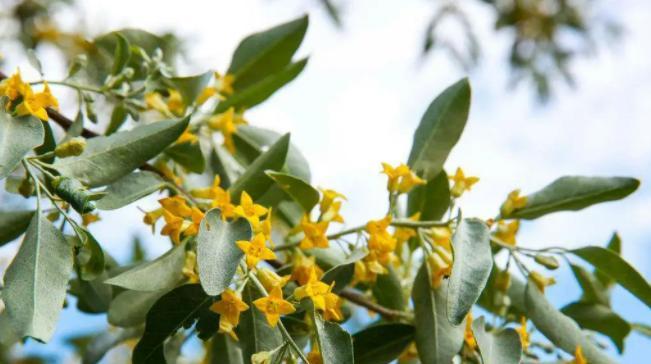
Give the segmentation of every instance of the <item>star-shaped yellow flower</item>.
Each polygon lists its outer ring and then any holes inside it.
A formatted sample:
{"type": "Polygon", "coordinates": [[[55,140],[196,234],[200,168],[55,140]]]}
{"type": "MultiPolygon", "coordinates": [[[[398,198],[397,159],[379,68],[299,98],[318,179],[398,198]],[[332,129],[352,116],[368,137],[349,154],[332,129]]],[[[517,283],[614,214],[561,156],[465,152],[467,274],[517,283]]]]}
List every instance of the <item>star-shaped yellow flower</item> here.
{"type": "Polygon", "coordinates": [[[293,265],[293,269],[291,278],[299,283],[299,285],[305,285],[309,281],[312,270],[314,270],[318,280],[323,275],[323,271],[321,269],[316,263],[314,255],[308,257],[299,252],[294,255],[293,265]]]}
{"type": "Polygon", "coordinates": [[[549,286],[554,285],[556,282],[554,278],[552,277],[546,277],[536,271],[531,271],[529,275],[529,278],[531,278],[533,282],[541,292],[544,292],[546,287],[549,286]]]}
{"type": "Polygon", "coordinates": [[[277,274],[273,271],[265,268],[260,268],[257,273],[257,277],[267,291],[271,291],[275,287],[279,287],[281,288],[285,286],[292,276],[288,275],[282,277],[277,274]]]}
{"type": "Polygon", "coordinates": [[[450,228],[446,226],[442,227],[435,227],[431,228],[431,236],[435,244],[444,247],[446,250],[451,251],[451,242],[452,232],[450,228]]]}
{"type": "Polygon", "coordinates": [[[313,303],[315,308],[322,311],[326,308],[325,295],[327,293],[330,291],[330,286],[320,281],[317,277],[316,270],[312,267],[308,281],[306,284],[296,288],[294,292],[294,296],[301,301],[304,298],[310,298],[313,303]]]}
{"type": "Polygon", "coordinates": [[[280,319],[280,315],[286,315],[295,312],[294,306],[289,302],[283,299],[282,290],[278,287],[274,287],[269,294],[269,296],[255,300],[253,303],[260,311],[264,313],[268,323],[271,327],[275,327],[280,319]]]}
{"type": "Polygon", "coordinates": [[[514,211],[521,208],[525,207],[527,203],[527,196],[520,196],[520,190],[516,189],[509,193],[506,199],[501,206],[500,210],[500,214],[505,217],[510,215],[514,211]]]}
{"type": "Polygon", "coordinates": [[[479,177],[466,177],[462,169],[459,167],[456,171],[455,175],[449,177],[454,183],[450,191],[451,195],[458,198],[466,191],[470,191],[472,186],[479,181],[479,177]]]}
{"type": "Polygon", "coordinates": [[[10,101],[14,101],[25,93],[26,89],[30,88],[29,84],[25,83],[22,79],[19,69],[12,76],[0,82],[0,97],[6,96],[10,101]]]}
{"type": "Polygon", "coordinates": [[[243,191],[240,198],[240,205],[234,208],[234,213],[238,216],[245,218],[249,221],[253,229],[257,231],[259,228],[260,221],[260,217],[264,216],[269,211],[264,207],[258,204],[255,204],[250,196],[247,192],[243,191]]]}
{"type": "Polygon", "coordinates": [[[499,239],[503,242],[512,246],[516,245],[516,236],[518,232],[520,224],[518,220],[514,220],[510,222],[507,222],[501,219],[498,223],[496,232],[494,233],[495,237],[499,239]]]}
{"type": "Polygon", "coordinates": [[[530,335],[527,330],[527,326],[526,319],[523,315],[521,318],[521,326],[515,329],[519,335],[522,347],[525,352],[527,351],[530,343],[530,335]]]}
{"type": "Polygon", "coordinates": [[[241,113],[236,113],[234,108],[232,107],[222,113],[211,117],[208,121],[208,125],[211,129],[222,132],[224,140],[224,145],[231,154],[235,153],[235,147],[233,137],[233,135],[236,131],[238,126],[241,125],[248,124],[241,113]]]}
{"type": "Polygon", "coordinates": [[[33,92],[30,86],[24,88],[23,99],[21,103],[16,108],[16,112],[18,116],[29,115],[33,115],[44,121],[48,121],[48,116],[46,108],[51,107],[57,109],[58,107],[58,100],[53,96],[47,83],[45,81],[43,91],[38,93],[33,93],[33,92]]]}
{"type": "Polygon", "coordinates": [[[184,228],[184,224],[185,220],[181,217],[177,216],[164,208],[163,215],[166,225],[162,228],[161,233],[162,235],[169,236],[175,244],[180,244],[180,237],[181,233],[184,228]]]}
{"type": "Polygon", "coordinates": [[[302,218],[300,226],[304,234],[304,236],[300,243],[299,247],[302,249],[321,248],[327,248],[329,244],[326,234],[329,225],[328,221],[312,222],[306,213],[302,218]]]}
{"type": "Polygon", "coordinates": [[[246,262],[248,267],[251,268],[255,267],[260,260],[264,260],[275,259],[276,257],[275,253],[271,250],[265,246],[266,239],[263,234],[259,233],[250,241],[237,241],[236,243],[239,248],[243,251],[246,257],[246,262]]]}
{"type": "Polygon", "coordinates": [[[190,217],[192,214],[192,208],[188,205],[186,200],[182,196],[176,195],[178,196],[169,197],[161,199],[159,201],[163,208],[174,215],[181,217],[190,217]]]}
{"type": "Polygon", "coordinates": [[[230,289],[226,289],[221,295],[221,300],[212,304],[210,310],[220,315],[219,324],[219,332],[229,334],[233,339],[238,340],[237,336],[233,330],[239,323],[240,313],[247,310],[250,307],[244,302],[243,302],[237,293],[230,289]]]}
{"type": "Polygon", "coordinates": [[[194,189],[190,192],[195,197],[203,199],[208,199],[212,200],[211,205],[212,208],[219,208],[221,211],[221,216],[222,220],[229,218],[233,218],[235,215],[235,207],[231,202],[230,195],[227,191],[220,187],[221,179],[219,175],[215,175],[212,186],[210,187],[194,189]]]}
{"type": "Polygon", "coordinates": [[[343,321],[343,314],[341,310],[342,300],[336,293],[330,292],[335,282],[331,285],[329,291],[324,295],[325,303],[325,308],[323,314],[325,320],[334,321],[343,321]]]}
{"type": "Polygon", "coordinates": [[[387,189],[393,193],[408,193],[414,186],[426,184],[426,182],[415,174],[407,165],[401,164],[394,168],[389,163],[382,163],[383,171],[381,172],[388,176],[387,189]]]}

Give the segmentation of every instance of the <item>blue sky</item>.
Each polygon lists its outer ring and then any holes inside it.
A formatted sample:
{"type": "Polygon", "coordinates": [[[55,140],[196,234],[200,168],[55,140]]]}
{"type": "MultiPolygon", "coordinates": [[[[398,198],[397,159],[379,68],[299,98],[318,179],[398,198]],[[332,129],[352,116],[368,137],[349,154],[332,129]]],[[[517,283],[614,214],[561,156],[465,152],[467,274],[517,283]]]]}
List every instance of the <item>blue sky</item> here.
{"type": "MultiPolygon", "coordinates": [[[[643,180],[640,189],[628,200],[601,205],[577,213],[559,213],[523,224],[518,244],[531,247],[550,245],[570,247],[605,243],[616,229],[623,238],[623,256],[641,270],[645,277],[651,277],[651,228],[650,220],[651,188],[646,183],[651,175],[651,129],[647,119],[651,112],[651,50],[649,46],[651,3],[645,1],[603,2],[607,13],[625,26],[623,39],[572,65],[579,86],[573,90],[561,84],[549,105],[538,105],[528,87],[509,90],[506,57],[509,34],[493,34],[491,14],[473,2],[467,2],[484,52],[480,66],[469,74],[473,90],[473,103],[466,131],[445,166],[450,171],[461,165],[469,173],[482,179],[460,202],[466,216],[492,217],[509,190],[520,187],[525,193],[537,190],[559,176],[568,174],[633,176],[643,180]]],[[[322,12],[312,11],[310,28],[300,53],[311,57],[305,72],[291,85],[247,115],[251,124],[292,132],[292,141],[298,145],[311,163],[314,184],[339,190],[349,197],[342,212],[352,226],[385,212],[384,180],[379,174],[381,161],[396,163],[406,160],[414,130],[428,103],[446,86],[467,75],[443,54],[418,59],[424,28],[435,7],[432,1],[387,1],[357,0],[345,2],[344,31],[336,31],[322,12]]],[[[153,31],[175,30],[188,40],[187,73],[215,68],[225,71],[233,49],[243,36],[317,8],[315,3],[295,0],[218,2],[187,0],[180,7],[177,1],[92,1],[82,2],[88,29],[97,33],[122,27],[139,27],[153,31]]],[[[125,258],[133,233],[146,237],[150,253],[155,256],[170,247],[166,239],[151,236],[140,224],[141,214],[134,206],[103,215],[105,220],[91,227],[101,242],[117,257],[125,258]],[[124,231],[114,231],[112,219],[123,220],[124,231]]],[[[649,323],[649,309],[621,289],[615,290],[614,307],[627,319],[649,323]]],[[[639,362],[648,349],[648,340],[631,333],[622,362],[639,362]]],[[[578,290],[566,271],[556,274],[568,281],[550,289],[548,296],[559,305],[575,300],[563,292],[578,290]]],[[[60,339],[64,332],[84,332],[104,320],[65,313],[80,320],[57,331],[60,339]]],[[[154,198],[138,204],[145,209],[154,205],[154,198]]],[[[77,25],[71,16],[60,19],[69,26],[77,25]]],[[[65,71],[54,66],[51,78],[65,71]]],[[[0,250],[0,255],[7,255],[10,248],[0,250]]]]}

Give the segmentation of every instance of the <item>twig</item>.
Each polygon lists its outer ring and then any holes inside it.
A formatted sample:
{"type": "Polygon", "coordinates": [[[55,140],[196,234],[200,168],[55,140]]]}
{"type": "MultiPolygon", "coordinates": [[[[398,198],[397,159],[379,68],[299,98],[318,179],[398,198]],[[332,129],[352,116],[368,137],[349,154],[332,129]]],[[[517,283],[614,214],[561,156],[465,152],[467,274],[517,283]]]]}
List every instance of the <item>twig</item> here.
{"type": "Polygon", "coordinates": [[[408,313],[401,311],[390,309],[369,300],[361,293],[353,289],[349,288],[345,288],[339,292],[339,296],[348,300],[358,305],[366,308],[370,310],[379,314],[385,318],[390,320],[401,319],[410,319],[411,317],[408,313]]]}

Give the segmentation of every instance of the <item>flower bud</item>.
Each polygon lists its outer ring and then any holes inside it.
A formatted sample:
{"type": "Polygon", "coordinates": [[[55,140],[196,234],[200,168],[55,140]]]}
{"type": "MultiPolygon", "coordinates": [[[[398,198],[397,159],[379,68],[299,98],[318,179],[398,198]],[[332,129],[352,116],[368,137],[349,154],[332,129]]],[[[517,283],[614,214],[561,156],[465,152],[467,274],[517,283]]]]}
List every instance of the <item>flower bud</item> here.
{"type": "Polygon", "coordinates": [[[56,156],[60,158],[64,158],[73,156],[77,156],[83,153],[86,146],[86,140],[82,137],[75,137],[61,144],[57,145],[54,152],[56,156]]]}
{"type": "Polygon", "coordinates": [[[18,191],[23,197],[28,198],[34,193],[34,186],[30,177],[25,177],[21,182],[18,188],[18,191]]]}
{"type": "Polygon", "coordinates": [[[274,287],[278,286],[279,287],[283,287],[289,280],[290,276],[282,277],[270,270],[265,268],[260,268],[257,275],[259,280],[267,291],[271,291],[274,287]]]}
{"type": "Polygon", "coordinates": [[[534,259],[536,263],[540,264],[548,269],[553,270],[559,268],[559,263],[555,257],[546,255],[542,255],[538,254],[540,255],[536,255],[534,259]]]}
{"type": "Polygon", "coordinates": [[[505,292],[509,289],[511,282],[511,276],[509,272],[507,271],[499,271],[496,276],[495,281],[495,287],[498,291],[505,292]]]}
{"type": "Polygon", "coordinates": [[[556,283],[555,279],[552,277],[546,277],[535,271],[531,271],[529,275],[529,277],[538,288],[543,293],[546,286],[550,286],[556,283]]]}

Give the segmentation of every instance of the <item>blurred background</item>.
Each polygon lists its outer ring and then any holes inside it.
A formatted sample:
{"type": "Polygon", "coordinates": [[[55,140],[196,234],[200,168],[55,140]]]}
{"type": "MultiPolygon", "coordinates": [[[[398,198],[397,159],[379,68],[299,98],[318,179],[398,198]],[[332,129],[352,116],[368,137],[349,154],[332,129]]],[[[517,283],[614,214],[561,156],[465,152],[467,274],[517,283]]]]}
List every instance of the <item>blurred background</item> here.
{"type": "MultiPolygon", "coordinates": [[[[627,200],[599,205],[577,213],[557,213],[532,222],[523,222],[518,243],[528,247],[605,245],[613,232],[618,231],[623,241],[623,256],[647,277],[651,277],[651,188],[646,182],[651,176],[651,129],[647,120],[651,112],[651,2],[639,0],[619,1],[604,0],[564,1],[322,0],[158,1],[90,0],[76,3],[23,1],[47,6],[51,21],[61,30],[91,36],[126,27],[136,27],[156,33],[174,32],[182,43],[181,74],[192,74],[211,69],[226,71],[233,50],[243,37],[308,12],[311,22],[300,54],[311,56],[307,67],[300,77],[263,104],[246,113],[250,124],[292,133],[292,140],[310,161],[314,185],[336,189],[349,197],[341,212],[351,226],[379,216],[386,209],[385,179],[379,174],[383,160],[392,164],[406,161],[414,131],[424,110],[438,93],[461,77],[469,76],[473,90],[471,113],[465,132],[445,165],[449,172],[461,165],[467,173],[482,179],[460,202],[465,216],[493,217],[509,191],[520,187],[525,194],[537,190],[563,174],[633,176],[642,180],[640,189],[627,200]]],[[[156,257],[169,248],[168,239],[149,232],[137,207],[149,209],[156,205],[154,197],[118,211],[106,212],[89,228],[117,260],[129,260],[134,236],[142,240],[148,257],[156,257]]],[[[105,329],[105,317],[79,314],[73,307],[65,310],[53,344],[46,345],[30,342],[17,350],[26,354],[35,353],[51,358],[52,362],[75,362],[69,338],[105,329]]],[[[0,49],[4,59],[0,69],[7,74],[20,67],[26,79],[37,78],[14,36],[23,34],[22,42],[34,41],[10,19],[20,1],[1,0],[0,49]]],[[[647,307],[618,287],[613,296],[613,308],[629,321],[651,323],[647,307]]],[[[66,72],[66,57],[58,48],[44,41],[36,47],[48,79],[62,79],[66,72]]],[[[559,284],[548,289],[548,297],[559,306],[576,300],[580,292],[568,268],[553,272],[559,284]]],[[[622,363],[642,363],[650,352],[647,340],[634,331],[628,336],[622,363]]],[[[0,247],[0,270],[7,265],[17,246],[17,242],[0,247]]],[[[74,101],[62,104],[68,115],[75,115],[74,101]]],[[[14,202],[0,198],[0,207],[14,202]]]]}

